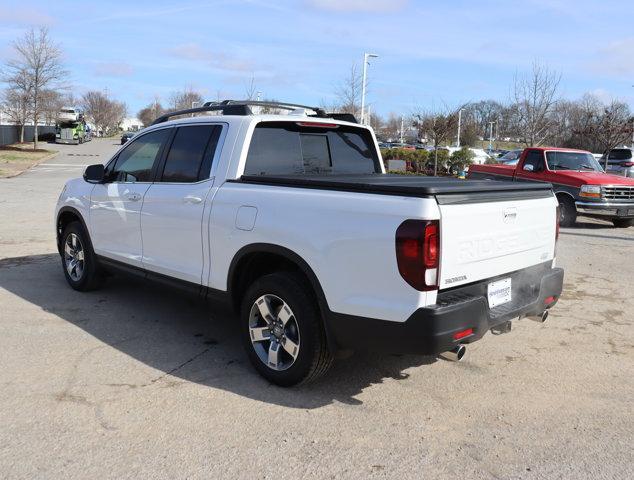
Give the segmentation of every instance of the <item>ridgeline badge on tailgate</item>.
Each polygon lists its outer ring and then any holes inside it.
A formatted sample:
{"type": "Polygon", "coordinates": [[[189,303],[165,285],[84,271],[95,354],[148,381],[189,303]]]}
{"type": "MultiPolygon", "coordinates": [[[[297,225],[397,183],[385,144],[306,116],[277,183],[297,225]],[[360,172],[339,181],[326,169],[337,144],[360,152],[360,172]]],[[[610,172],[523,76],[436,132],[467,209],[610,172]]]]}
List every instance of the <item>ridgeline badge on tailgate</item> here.
{"type": "Polygon", "coordinates": [[[445,282],[447,284],[451,284],[457,282],[463,281],[467,279],[467,276],[465,275],[460,275],[462,276],[458,276],[446,279],[445,282]]]}

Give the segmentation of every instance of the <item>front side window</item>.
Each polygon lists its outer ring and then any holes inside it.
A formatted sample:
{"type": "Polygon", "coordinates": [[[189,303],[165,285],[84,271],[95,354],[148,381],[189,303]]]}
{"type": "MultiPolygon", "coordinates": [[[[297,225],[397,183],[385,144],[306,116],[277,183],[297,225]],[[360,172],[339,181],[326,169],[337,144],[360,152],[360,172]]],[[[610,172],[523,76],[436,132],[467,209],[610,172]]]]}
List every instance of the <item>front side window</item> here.
{"type": "Polygon", "coordinates": [[[164,182],[190,183],[209,178],[211,165],[216,149],[221,127],[212,125],[199,125],[179,127],[175,135],[167,155],[161,179],[164,182]]]}
{"type": "Polygon", "coordinates": [[[322,126],[308,122],[264,122],[257,125],[253,134],[246,161],[245,175],[299,175],[322,174],[360,174],[381,172],[378,156],[371,134],[367,129],[343,125],[328,124],[322,126]]]}
{"type": "Polygon", "coordinates": [[[145,134],[130,142],[128,146],[120,153],[108,175],[114,182],[148,182],[152,181],[152,168],[159,155],[161,148],[168,138],[172,129],[162,129],[145,134]]]}

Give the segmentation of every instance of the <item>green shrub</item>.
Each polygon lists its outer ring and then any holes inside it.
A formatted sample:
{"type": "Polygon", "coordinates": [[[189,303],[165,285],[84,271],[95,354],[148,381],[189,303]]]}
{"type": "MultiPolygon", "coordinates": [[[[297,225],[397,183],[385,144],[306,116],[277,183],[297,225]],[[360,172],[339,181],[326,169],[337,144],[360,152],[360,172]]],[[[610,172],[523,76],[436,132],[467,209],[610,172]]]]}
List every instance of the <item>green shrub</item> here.
{"type": "Polygon", "coordinates": [[[449,168],[451,172],[457,173],[462,171],[469,165],[473,163],[473,159],[475,155],[468,147],[464,147],[459,150],[453,152],[449,160],[449,168]]]}

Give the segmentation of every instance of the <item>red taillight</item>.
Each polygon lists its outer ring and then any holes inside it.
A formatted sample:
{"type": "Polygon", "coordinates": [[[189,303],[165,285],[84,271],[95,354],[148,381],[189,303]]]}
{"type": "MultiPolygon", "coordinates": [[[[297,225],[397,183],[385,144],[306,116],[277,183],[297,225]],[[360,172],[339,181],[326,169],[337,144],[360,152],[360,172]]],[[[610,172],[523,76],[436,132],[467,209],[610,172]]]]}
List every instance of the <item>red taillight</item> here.
{"type": "Polygon", "coordinates": [[[472,328],[468,328],[468,329],[458,332],[453,335],[453,339],[455,340],[459,340],[473,334],[473,330],[472,328]]]}
{"type": "Polygon", "coordinates": [[[631,162],[627,161],[625,162],[621,162],[620,166],[625,167],[632,167],[634,166],[634,162],[631,162]]]}
{"type": "Polygon", "coordinates": [[[398,268],[401,275],[408,284],[420,291],[434,290],[438,288],[438,270],[440,251],[440,242],[439,221],[406,220],[398,228],[396,232],[396,253],[398,268]]]}
{"type": "Polygon", "coordinates": [[[554,296],[550,296],[545,298],[544,303],[545,306],[548,306],[552,304],[556,301],[556,297],[554,296]]]}
{"type": "Polygon", "coordinates": [[[437,268],[438,264],[438,251],[439,247],[438,236],[438,223],[428,223],[425,227],[424,232],[423,255],[423,261],[426,268],[437,268]]]}

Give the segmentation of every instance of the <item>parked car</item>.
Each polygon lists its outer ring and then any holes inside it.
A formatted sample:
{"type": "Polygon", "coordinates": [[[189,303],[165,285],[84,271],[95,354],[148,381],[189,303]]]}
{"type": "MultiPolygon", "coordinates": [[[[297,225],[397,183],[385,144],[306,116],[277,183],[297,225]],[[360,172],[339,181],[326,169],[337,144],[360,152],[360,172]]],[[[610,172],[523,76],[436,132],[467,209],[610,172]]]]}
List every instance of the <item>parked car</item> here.
{"type": "Polygon", "coordinates": [[[287,386],[316,378],[327,370],[338,348],[364,348],[399,353],[441,354],[453,360],[461,359],[466,345],[479,339],[491,328],[508,332],[512,318],[527,317],[543,321],[562,293],[563,269],[553,267],[557,233],[556,200],[549,184],[478,181],[385,174],[373,131],[369,127],[332,118],[318,107],[271,103],[275,108],[291,110],[289,115],[252,115],[248,101],[208,105],[204,108],[226,115],[188,117],[189,110],[165,114],[119,149],[107,163],[88,166],[83,177],[66,182],[55,211],[57,243],[65,278],[71,287],[82,292],[99,286],[104,271],[124,271],[189,289],[215,303],[235,309],[247,355],[257,371],[273,383],[287,386]],[[186,118],[168,120],[179,114],[186,118]]]}
{"type": "Polygon", "coordinates": [[[129,141],[137,132],[127,131],[129,132],[124,132],[121,137],[121,145],[122,145],[129,141]]]}
{"type": "Polygon", "coordinates": [[[516,165],[520,157],[524,150],[525,149],[514,149],[516,150],[511,150],[507,152],[498,158],[498,162],[509,165],[516,165]]]}
{"type": "MultiPolygon", "coordinates": [[[[615,175],[634,178],[634,169],[633,148],[616,148],[609,151],[607,168],[606,172],[615,175]]],[[[601,166],[605,165],[605,160],[606,154],[603,154],[600,160],[601,166]]]]}
{"type": "Polygon", "coordinates": [[[564,226],[573,226],[578,215],[600,218],[610,221],[617,227],[628,227],[634,225],[634,180],[604,173],[601,167],[590,152],[579,150],[546,147],[528,148],[524,150],[516,166],[503,164],[472,166],[469,170],[468,179],[488,179],[522,181],[534,180],[552,183],[559,203],[560,223],[564,226]]]}

